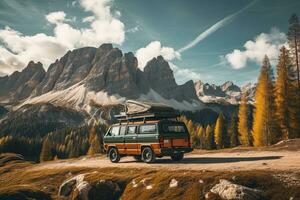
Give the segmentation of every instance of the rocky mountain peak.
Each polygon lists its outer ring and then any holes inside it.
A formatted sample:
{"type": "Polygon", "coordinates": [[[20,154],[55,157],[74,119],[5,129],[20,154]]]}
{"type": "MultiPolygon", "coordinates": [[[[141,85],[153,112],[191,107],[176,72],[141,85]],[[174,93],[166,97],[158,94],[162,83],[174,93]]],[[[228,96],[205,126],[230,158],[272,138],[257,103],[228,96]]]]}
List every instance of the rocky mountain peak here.
{"type": "Polygon", "coordinates": [[[34,70],[32,71],[36,70],[36,71],[40,70],[45,72],[44,68],[43,67],[42,63],[39,62],[35,63],[34,61],[30,61],[25,69],[26,70],[34,70]]]}
{"type": "Polygon", "coordinates": [[[228,91],[241,92],[241,91],[240,87],[236,85],[232,82],[230,81],[228,81],[226,82],[220,86],[223,92],[224,90],[224,92],[228,91]]]}
{"type": "Polygon", "coordinates": [[[46,73],[41,63],[39,62],[36,63],[32,61],[30,61],[26,67],[20,72],[15,72],[9,76],[1,78],[0,79],[1,84],[0,93],[0,100],[8,102],[14,102],[29,97],[34,89],[43,79],[46,73]]]}

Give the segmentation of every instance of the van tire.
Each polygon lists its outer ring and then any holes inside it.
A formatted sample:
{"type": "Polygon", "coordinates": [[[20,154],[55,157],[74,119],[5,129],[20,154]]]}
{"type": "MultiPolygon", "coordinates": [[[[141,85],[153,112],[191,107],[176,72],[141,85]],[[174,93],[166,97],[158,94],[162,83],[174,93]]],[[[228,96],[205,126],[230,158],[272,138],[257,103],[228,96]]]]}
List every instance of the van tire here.
{"type": "Polygon", "coordinates": [[[143,147],[142,154],[142,160],[146,163],[151,163],[155,162],[156,157],[154,152],[153,151],[150,147],[145,147],[144,149],[143,147]]]}
{"type": "Polygon", "coordinates": [[[136,155],[132,157],[135,159],[134,160],[138,162],[141,162],[142,160],[142,156],[140,155],[136,155]]]}
{"type": "Polygon", "coordinates": [[[117,163],[119,162],[121,157],[120,158],[120,154],[119,154],[117,149],[115,148],[110,148],[108,154],[108,156],[111,162],[113,163],[117,163]]]}
{"type": "Polygon", "coordinates": [[[177,154],[171,155],[171,159],[174,161],[179,161],[183,159],[184,155],[183,153],[179,153],[181,154],[177,154]]]}

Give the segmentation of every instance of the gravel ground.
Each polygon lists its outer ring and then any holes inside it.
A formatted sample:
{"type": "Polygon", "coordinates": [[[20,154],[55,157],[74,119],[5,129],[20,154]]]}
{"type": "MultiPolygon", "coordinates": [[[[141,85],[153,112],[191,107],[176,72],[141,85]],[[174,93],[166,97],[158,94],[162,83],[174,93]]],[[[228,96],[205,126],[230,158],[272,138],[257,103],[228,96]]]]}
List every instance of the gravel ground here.
{"type": "Polygon", "coordinates": [[[157,169],[180,170],[201,170],[224,171],[236,171],[259,170],[265,170],[300,171],[300,151],[284,151],[252,151],[230,152],[213,152],[215,153],[205,152],[197,153],[197,151],[189,154],[186,154],[184,159],[178,162],[174,162],[168,157],[157,159],[156,163],[150,164],[146,164],[142,162],[135,162],[131,156],[122,158],[119,163],[112,163],[105,156],[87,157],[81,157],[77,159],[71,159],[54,161],[38,164],[33,167],[28,168],[28,170],[34,170],[69,167],[89,167],[93,168],[97,167],[102,168],[110,167],[129,168],[152,168],[157,169]]]}

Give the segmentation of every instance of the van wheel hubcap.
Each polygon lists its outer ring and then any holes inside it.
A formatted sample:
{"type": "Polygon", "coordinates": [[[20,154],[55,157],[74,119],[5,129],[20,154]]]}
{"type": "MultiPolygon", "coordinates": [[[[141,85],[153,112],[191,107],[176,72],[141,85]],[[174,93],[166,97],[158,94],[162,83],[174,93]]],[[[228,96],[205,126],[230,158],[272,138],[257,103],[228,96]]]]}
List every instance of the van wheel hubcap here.
{"type": "Polygon", "coordinates": [[[111,153],[113,154],[111,155],[113,160],[115,160],[117,155],[115,151],[111,153]]]}
{"type": "Polygon", "coordinates": [[[146,156],[145,154],[146,160],[147,160],[151,159],[151,155],[152,157],[151,152],[146,152],[146,156]]]}

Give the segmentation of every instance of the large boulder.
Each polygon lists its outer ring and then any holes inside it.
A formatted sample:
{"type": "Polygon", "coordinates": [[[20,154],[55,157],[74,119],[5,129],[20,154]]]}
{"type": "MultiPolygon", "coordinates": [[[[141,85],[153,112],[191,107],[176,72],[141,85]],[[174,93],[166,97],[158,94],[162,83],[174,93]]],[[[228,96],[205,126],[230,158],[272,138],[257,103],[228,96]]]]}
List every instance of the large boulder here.
{"type": "Polygon", "coordinates": [[[262,199],[262,191],[255,189],[236,184],[224,179],[221,179],[219,184],[217,184],[209,191],[218,195],[223,199],[230,200],[258,200],[262,199]]]}
{"type": "Polygon", "coordinates": [[[89,199],[88,196],[89,191],[91,188],[90,184],[86,181],[84,181],[84,178],[85,174],[81,174],[72,178],[67,180],[68,181],[63,182],[59,189],[58,195],[61,196],[67,197],[70,196],[71,193],[73,193],[72,197],[74,197],[71,199],[76,199],[87,200],[89,199]]]}
{"type": "Polygon", "coordinates": [[[86,174],[81,174],[69,179],[62,183],[59,189],[58,196],[63,197],[68,197],[73,200],[98,200],[96,199],[106,200],[119,199],[122,193],[122,191],[118,184],[110,180],[94,180],[90,182],[84,179],[86,174]]]}

